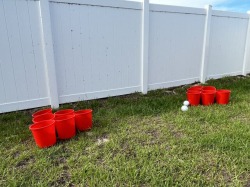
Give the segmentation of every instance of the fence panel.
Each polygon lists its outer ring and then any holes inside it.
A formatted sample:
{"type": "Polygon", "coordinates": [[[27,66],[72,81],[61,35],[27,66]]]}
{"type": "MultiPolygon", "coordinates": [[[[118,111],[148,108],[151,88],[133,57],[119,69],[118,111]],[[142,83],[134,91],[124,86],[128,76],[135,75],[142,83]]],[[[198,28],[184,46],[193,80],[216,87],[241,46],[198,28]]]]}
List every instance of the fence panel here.
{"type": "Polygon", "coordinates": [[[0,84],[1,88],[0,93],[0,112],[4,112],[29,108],[41,106],[50,104],[47,92],[45,77],[45,69],[42,56],[41,37],[41,31],[39,13],[39,1],[13,0],[1,0],[0,3],[0,45],[0,84]]]}
{"type": "Polygon", "coordinates": [[[82,5],[71,3],[65,3],[65,1],[58,3],[58,1],[50,3],[55,55],[55,61],[57,74],[59,98],[60,103],[111,96],[135,92],[140,90],[140,53],[141,15],[141,10],[134,9],[130,8],[112,7],[112,3],[107,7],[95,5],[89,6],[84,4],[82,5]]]}
{"type": "Polygon", "coordinates": [[[211,27],[210,44],[209,51],[208,74],[208,78],[219,78],[225,76],[242,74],[242,72],[244,57],[246,41],[248,22],[248,18],[247,14],[243,14],[231,13],[227,12],[213,11],[212,16],[211,27]]]}
{"type": "Polygon", "coordinates": [[[171,9],[167,6],[151,6],[150,17],[150,29],[149,33],[150,37],[149,42],[149,90],[169,87],[199,81],[201,64],[205,17],[205,10],[200,9],[178,8],[171,7],[171,9]]]}
{"type": "Polygon", "coordinates": [[[228,75],[246,74],[250,72],[250,55],[249,50],[250,26],[249,15],[245,14],[217,11],[211,9],[191,8],[151,4],[147,0],[143,3],[130,1],[115,0],[0,0],[0,113],[48,105],[58,107],[58,103],[64,103],[127,94],[141,91],[145,93],[149,90],[181,85],[212,78],[218,78],[228,75]]]}

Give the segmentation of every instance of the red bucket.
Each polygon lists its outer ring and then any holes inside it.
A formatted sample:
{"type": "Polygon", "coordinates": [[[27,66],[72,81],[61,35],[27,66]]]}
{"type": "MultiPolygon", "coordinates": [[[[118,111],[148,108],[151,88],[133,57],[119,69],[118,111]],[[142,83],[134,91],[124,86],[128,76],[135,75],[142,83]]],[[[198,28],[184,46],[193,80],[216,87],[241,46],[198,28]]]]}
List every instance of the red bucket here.
{"type": "Polygon", "coordinates": [[[56,137],[55,122],[54,120],[51,120],[47,121],[42,121],[35,124],[30,125],[29,129],[30,129],[32,133],[36,143],[39,148],[42,148],[49,147],[55,144],[56,142],[56,137]]]}
{"type": "Polygon", "coordinates": [[[79,131],[83,131],[88,130],[92,128],[92,111],[91,109],[87,109],[85,110],[80,110],[75,112],[75,119],[76,127],[79,131]]]}
{"type": "Polygon", "coordinates": [[[37,123],[42,121],[53,120],[54,120],[54,114],[50,113],[46,113],[48,114],[41,115],[34,118],[33,117],[33,121],[32,119],[33,123],[37,123]]]}
{"type": "Polygon", "coordinates": [[[55,116],[66,115],[70,115],[74,114],[74,110],[72,109],[62,109],[64,110],[60,110],[56,112],[55,111],[55,116]]]}
{"type": "Polygon", "coordinates": [[[55,119],[56,129],[59,139],[69,139],[75,136],[76,132],[75,125],[75,115],[73,114],[71,115],[63,115],[57,116],[56,114],[55,119]]]}
{"type": "Polygon", "coordinates": [[[201,91],[203,87],[204,86],[198,85],[194,86],[193,86],[188,89],[188,91],[201,91]]]}
{"type": "Polygon", "coordinates": [[[202,89],[202,91],[216,91],[216,87],[212,86],[204,86],[202,89]]]}
{"type": "Polygon", "coordinates": [[[209,90],[205,91],[202,91],[201,96],[202,104],[206,106],[209,105],[213,104],[215,99],[216,91],[214,90],[209,90]]]}
{"type": "Polygon", "coordinates": [[[201,94],[201,92],[199,91],[192,90],[188,90],[186,94],[187,94],[187,99],[189,102],[191,106],[196,106],[200,104],[201,94]]]}
{"type": "Polygon", "coordinates": [[[231,91],[229,90],[217,90],[216,95],[216,100],[217,104],[227,104],[229,103],[231,91]]]}
{"type": "Polygon", "coordinates": [[[46,109],[40,110],[36,112],[33,114],[32,115],[33,118],[35,118],[35,117],[49,113],[52,114],[52,108],[50,108],[46,109]]]}

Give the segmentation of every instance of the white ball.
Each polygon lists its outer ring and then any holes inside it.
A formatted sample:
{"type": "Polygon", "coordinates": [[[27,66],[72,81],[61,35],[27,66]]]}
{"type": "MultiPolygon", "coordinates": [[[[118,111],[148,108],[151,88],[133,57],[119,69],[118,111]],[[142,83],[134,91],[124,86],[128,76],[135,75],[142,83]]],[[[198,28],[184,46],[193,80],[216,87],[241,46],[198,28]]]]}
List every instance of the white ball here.
{"type": "Polygon", "coordinates": [[[183,105],[188,106],[190,104],[189,101],[185,101],[184,100],[183,105]]]}
{"type": "Polygon", "coordinates": [[[181,110],[184,112],[188,110],[188,107],[184,105],[184,106],[181,107],[181,110]]]}

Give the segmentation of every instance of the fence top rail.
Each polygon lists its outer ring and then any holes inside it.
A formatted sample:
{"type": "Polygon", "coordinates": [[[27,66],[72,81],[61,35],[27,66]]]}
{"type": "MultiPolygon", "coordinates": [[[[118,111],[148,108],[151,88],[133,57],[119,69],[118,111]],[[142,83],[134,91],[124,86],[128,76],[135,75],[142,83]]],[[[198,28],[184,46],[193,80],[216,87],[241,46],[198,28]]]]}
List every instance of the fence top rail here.
{"type": "Polygon", "coordinates": [[[178,6],[167,5],[157,4],[150,4],[150,11],[155,12],[164,12],[169,13],[167,12],[174,13],[189,14],[202,15],[206,15],[206,10],[201,8],[184,7],[178,6]]]}
{"type": "MultiPolygon", "coordinates": [[[[105,7],[118,8],[127,9],[142,10],[142,2],[136,1],[115,0],[64,0],[48,0],[53,3],[74,4],[79,5],[96,6],[105,7]]],[[[150,11],[153,12],[159,12],[174,13],[187,14],[202,15],[206,15],[206,10],[202,8],[184,7],[180,6],[176,6],[159,4],[154,4],[150,3],[150,11]]],[[[235,18],[244,19],[249,19],[249,18],[248,14],[244,13],[231,12],[225,11],[213,10],[212,12],[212,16],[223,17],[235,18]]],[[[32,0],[35,1],[39,1],[37,0],[32,0]]]]}
{"type": "Polygon", "coordinates": [[[249,15],[246,13],[230,12],[217,10],[213,10],[212,12],[212,16],[219,17],[223,17],[234,18],[245,19],[249,19],[249,15]]]}
{"type": "Polygon", "coordinates": [[[140,2],[133,1],[115,0],[80,0],[49,0],[50,2],[55,3],[71,4],[80,5],[94,6],[107,7],[115,8],[128,9],[138,10],[142,10],[142,3],[140,2]]]}

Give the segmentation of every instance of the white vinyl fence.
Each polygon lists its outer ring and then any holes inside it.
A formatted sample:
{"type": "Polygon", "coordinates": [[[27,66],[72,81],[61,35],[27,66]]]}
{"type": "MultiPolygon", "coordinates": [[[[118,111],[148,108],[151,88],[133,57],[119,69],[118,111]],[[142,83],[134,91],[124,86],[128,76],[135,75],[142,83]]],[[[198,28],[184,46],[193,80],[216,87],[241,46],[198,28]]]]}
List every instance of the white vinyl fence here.
{"type": "Polygon", "coordinates": [[[147,0],[139,2],[116,0],[0,0],[0,113],[37,107],[49,105],[56,108],[62,103],[93,99],[139,92],[147,93],[147,91],[190,83],[197,81],[204,82],[208,79],[234,75],[245,75],[250,72],[250,27],[248,14],[217,11],[208,6],[203,9],[151,4],[147,0]]]}

